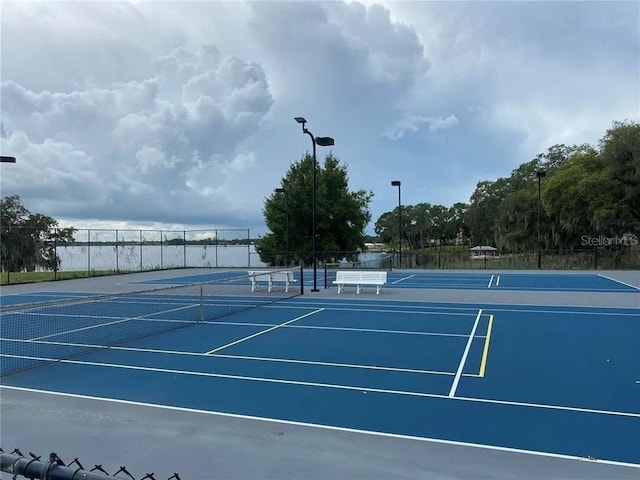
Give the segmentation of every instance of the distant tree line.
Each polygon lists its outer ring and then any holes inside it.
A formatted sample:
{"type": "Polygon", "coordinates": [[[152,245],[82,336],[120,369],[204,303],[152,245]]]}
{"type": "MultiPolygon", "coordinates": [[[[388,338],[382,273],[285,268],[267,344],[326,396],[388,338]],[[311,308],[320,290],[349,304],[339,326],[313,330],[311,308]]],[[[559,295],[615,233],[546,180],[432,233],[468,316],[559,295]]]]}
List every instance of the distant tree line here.
{"type": "MultiPolygon", "coordinates": [[[[468,203],[457,203],[450,207],[425,203],[402,207],[402,245],[412,249],[424,248],[434,244],[459,242],[492,245],[499,249],[513,252],[537,250],[538,246],[538,172],[544,172],[544,177],[540,177],[542,246],[545,250],[566,251],[589,248],[594,244],[593,239],[620,238],[626,234],[639,235],[640,229],[640,124],[629,121],[613,123],[595,147],[587,144],[570,146],[557,145],[514,169],[509,177],[479,182],[468,203]]],[[[392,245],[398,241],[398,207],[392,211],[382,214],[375,223],[375,231],[382,242],[392,245]]],[[[634,240],[617,246],[633,246],[634,240]]]]}

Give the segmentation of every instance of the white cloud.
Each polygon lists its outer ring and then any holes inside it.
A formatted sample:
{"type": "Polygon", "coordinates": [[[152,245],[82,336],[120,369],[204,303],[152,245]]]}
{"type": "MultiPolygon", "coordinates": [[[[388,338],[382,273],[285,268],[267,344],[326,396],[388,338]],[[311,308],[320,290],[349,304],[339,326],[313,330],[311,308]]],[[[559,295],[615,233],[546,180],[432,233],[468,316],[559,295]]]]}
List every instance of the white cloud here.
{"type": "Polygon", "coordinates": [[[399,140],[405,136],[407,132],[415,132],[419,130],[421,124],[426,123],[430,131],[437,131],[450,128],[458,124],[458,119],[453,113],[445,117],[435,117],[412,115],[407,115],[402,119],[393,124],[390,128],[386,130],[384,136],[391,140],[399,140]]]}
{"type": "Polygon", "coordinates": [[[449,203],[469,199],[469,185],[511,169],[557,142],[595,141],[615,119],[639,119],[640,45],[637,23],[640,6],[629,2],[600,3],[596,2],[381,2],[359,2],[5,2],[0,22],[3,33],[0,142],[3,153],[18,156],[18,163],[2,170],[2,194],[20,194],[28,205],[52,216],[89,222],[122,222],[133,225],[236,225],[261,231],[263,201],[278,184],[290,164],[311,147],[291,117],[304,115],[313,133],[336,137],[335,154],[349,166],[350,186],[374,191],[373,218],[393,208],[395,198],[387,180],[400,174],[405,202],[449,203]],[[438,165],[439,176],[424,176],[424,170],[438,165]]]}

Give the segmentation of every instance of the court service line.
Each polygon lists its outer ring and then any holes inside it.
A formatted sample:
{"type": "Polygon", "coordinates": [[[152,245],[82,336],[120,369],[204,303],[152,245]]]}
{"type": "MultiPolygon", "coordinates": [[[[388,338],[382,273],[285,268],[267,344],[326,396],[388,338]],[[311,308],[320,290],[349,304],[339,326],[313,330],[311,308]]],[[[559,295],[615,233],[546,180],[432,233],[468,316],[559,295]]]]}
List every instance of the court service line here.
{"type": "Polygon", "coordinates": [[[623,281],[618,280],[608,276],[602,274],[598,274],[598,276],[617,283],[630,287],[636,290],[640,290],[640,287],[634,285],[623,281]]]}
{"type": "Polygon", "coordinates": [[[408,435],[328,425],[282,419],[224,412],[136,401],[116,399],[80,394],[42,390],[15,386],[0,385],[0,389],[63,397],[132,406],[144,407],[202,415],[210,415],[228,418],[274,423],[294,426],[316,428],[326,430],[398,439],[476,448],[504,452],[524,454],[544,457],[614,466],[627,467],[639,469],[640,464],[601,459],[594,460],[589,458],[564,454],[507,447],[460,441],[408,435]]]}
{"type": "Polygon", "coordinates": [[[477,314],[472,330],[470,334],[461,360],[459,365],[455,376],[449,393],[449,397],[454,397],[458,386],[459,381],[461,377],[471,344],[475,335],[476,330],[480,319],[482,315],[482,309],[480,309],[477,314]]]}
{"type": "Polygon", "coordinates": [[[318,313],[324,310],[324,308],[318,309],[290,320],[274,326],[265,330],[260,331],[254,334],[247,336],[235,341],[208,351],[206,354],[209,355],[224,349],[243,342],[256,337],[267,333],[302,319],[318,313]]]}
{"type": "MultiPolygon", "coordinates": [[[[399,373],[408,373],[426,375],[433,375],[454,376],[455,372],[415,369],[396,367],[389,367],[373,365],[317,361],[311,360],[304,360],[270,357],[224,354],[209,354],[198,352],[176,351],[167,350],[117,346],[109,347],[103,345],[87,344],[75,344],[60,342],[30,342],[31,343],[44,343],[65,346],[75,346],[80,348],[100,350],[113,350],[143,353],[152,353],[171,355],[210,358],[214,358],[268,362],[332,367],[394,372],[399,373]]],[[[0,353],[0,357],[13,358],[30,359],[23,356],[0,353]]],[[[466,377],[479,377],[475,374],[465,374],[466,377]]],[[[28,340],[23,340],[20,342],[29,342],[28,340]]]]}
{"type": "Polygon", "coordinates": [[[488,325],[487,332],[484,345],[479,374],[478,376],[483,379],[485,372],[487,359],[490,339],[491,335],[493,320],[494,316],[490,314],[488,325]]]}
{"type": "MultiPolygon", "coordinates": [[[[440,302],[420,302],[425,305],[409,305],[417,310],[399,311],[394,310],[398,305],[405,306],[406,300],[384,299],[390,305],[385,309],[363,308],[376,306],[374,304],[362,303],[360,307],[353,308],[354,303],[344,303],[328,301],[305,301],[293,304],[284,301],[265,306],[264,308],[287,309],[300,309],[306,307],[318,307],[323,306],[327,310],[339,311],[400,313],[415,314],[426,314],[460,316],[473,316],[481,302],[457,302],[453,305],[439,306],[440,302]],[[469,313],[456,312],[456,310],[469,311],[469,313]],[[430,311],[425,309],[432,309],[440,311],[430,311]],[[325,305],[334,305],[328,307],[325,305]]],[[[564,315],[591,315],[630,316],[635,317],[639,314],[640,308],[633,306],[590,306],[569,304],[565,305],[558,305],[528,304],[516,305],[505,303],[483,304],[486,307],[503,312],[528,313],[538,313],[564,315]]]]}
{"type": "Polygon", "coordinates": [[[391,283],[392,284],[396,284],[405,280],[409,279],[416,276],[414,275],[416,274],[412,274],[412,275],[407,276],[397,280],[391,283]]]}
{"type": "MultiPolygon", "coordinates": [[[[575,412],[633,418],[640,418],[640,413],[624,412],[555,405],[470,397],[449,397],[448,395],[410,391],[376,388],[360,386],[283,379],[203,372],[131,365],[66,359],[60,359],[19,355],[10,355],[0,354],[0,356],[6,356],[14,358],[21,358],[40,361],[110,368],[148,372],[201,377],[220,378],[236,380],[292,385],[364,392],[437,399],[466,402],[490,404],[575,412]]],[[[4,386],[0,384],[0,388],[4,386]]]]}
{"type": "Polygon", "coordinates": [[[494,279],[494,275],[492,274],[490,278],[489,282],[487,286],[487,288],[491,288],[491,285],[494,279]]]}
{"type": "Polygon", "coordinates": [[[83,327],[79,328],[56,333],[44,336],[33,338],[29,340],[35,341],[67,334],[97,328],[104,327],[128,321],[137,320],[145,320],[147,316],[168,313],[195,307],[199,305],[194,304],[176,308],[147,314],[135,317],[125,318],[121,320],[83,327]]]}

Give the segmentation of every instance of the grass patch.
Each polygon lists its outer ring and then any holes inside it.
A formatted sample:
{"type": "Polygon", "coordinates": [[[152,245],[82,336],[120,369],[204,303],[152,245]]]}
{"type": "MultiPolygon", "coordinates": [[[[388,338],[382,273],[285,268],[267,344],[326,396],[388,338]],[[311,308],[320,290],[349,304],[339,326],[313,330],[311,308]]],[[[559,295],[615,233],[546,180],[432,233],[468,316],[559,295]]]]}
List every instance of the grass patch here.
{"type": "Polygon", "coordinates": [[[3,272],[0,277],[0,285],[28,283],[34,283],[51,281],[84,278],[99,276],[114,275],[124,272],[116,272],[112,270],[94,270],[89,272],[85,271],[58,271],[57,273],[52,271],[36,272],[3,272]]]}

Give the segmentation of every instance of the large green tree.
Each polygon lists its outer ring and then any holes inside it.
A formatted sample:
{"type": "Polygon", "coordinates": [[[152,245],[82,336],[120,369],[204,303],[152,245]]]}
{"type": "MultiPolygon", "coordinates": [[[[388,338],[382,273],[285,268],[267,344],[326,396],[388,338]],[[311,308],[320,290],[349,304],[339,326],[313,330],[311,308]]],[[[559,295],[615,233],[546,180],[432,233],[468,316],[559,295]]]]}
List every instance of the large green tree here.
{"type": "MultiPolygon", "coordinates": [[[[291,165],[281,182],[282,192],[275,192],[265,199],[263,212],[269,232],[256,242],[256,250],[260,256],[261,261],[274,265],[303,261],[308,264],[312,261],[313,240],[312,227],[313,157],[307,153],[297,162],[291,165]]],[[[337,255],[344,252],[353,252],[364,248],[365,238],[365,228],[371,219],[369,207],[373,194],[365,190],[349,191],[347,167],[330,153],[324,158],[324,164],[317,167],[317,198],[316,202],[317,248],[318,252],[337,255]]]]}
{"type": "Polygon", "coordinates": [[[32,213],[23,206],[19,196],[6,196],[0,202],[0,261],[3,271],[15,272],[24,271],[33,271],[38,267],[56,271],[60,265],[60,260],[55,251],[56,246],[62,244],[73,241],[74,228],[60,228],[57,221],[51,217],[38,213],[32,213]]]}

